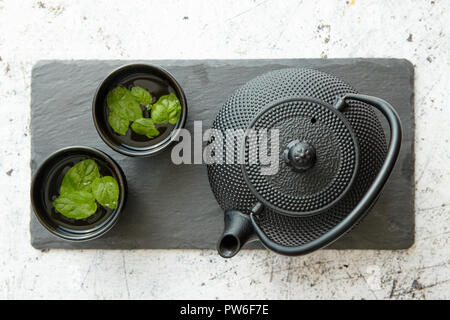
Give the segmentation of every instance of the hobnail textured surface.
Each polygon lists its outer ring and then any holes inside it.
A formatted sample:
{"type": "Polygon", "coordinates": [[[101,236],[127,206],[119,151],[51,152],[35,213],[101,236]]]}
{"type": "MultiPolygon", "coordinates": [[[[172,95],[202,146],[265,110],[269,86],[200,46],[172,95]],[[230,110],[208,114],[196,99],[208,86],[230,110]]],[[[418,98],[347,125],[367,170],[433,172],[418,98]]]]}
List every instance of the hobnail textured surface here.
{"type": "MultiPolygon", "coordinates": [[[[257,222],[266,235],[273,241],[284,246],[300,246],[312,241],[325,234],[346,217],[357,204],[373,181],[385,158],[387,146],[385,136],[380,121],[371,106],[355,101],[349,101],[349,106],[342,112],[350,124],[359,145],[359,168],[354,181],[345,196],[329,209],[314,215],[304,216],[289,216],[268,208],[259,214],[257,222]]],[[[333,76],[316,70],[299,68],[292,68],[269,72],[250,81],[234,93],[224,104],[217,116],[212,127],[225,133],[226,129],[239,129],[246,130],[254,119],[265,107],[274,102],[293,97],[310,97],[332,105],[337,96],[341,96],[347,93],[358,93],[352,87],[333,76]]],[[[212,164],[207,166],[208,176],[212,190],[219,204],[223,210],[239,210],[247,214],[258,200],[245,182],[240,164],[212,164]]],[[[241,147],[236,147],[235,152],[239,152],[241,147]]]]}
{"type": "MultiPolygon", "coordinates": [[[[258,132],[262,130],[279,130],[279,160],[278,173],[269,175],[264,172],[260,161],[250,162],[250,155],[257,155],[260,151],[257,144],[250,138],[246,139],[244,151],[245,157],[243,168],[244,177],[247,181],[259,200],[272,209],[286,214],[299,215],[305,215],[323,211],[341,198],[349,188],[357,170],[358,149],[356,139],[350,126],[341,113],[330,106],[312,101],[300,100],[295,100],[276,104],[263,111],[248,128],[258,132]],[[314,147],[316,155],[316,161],[312,167],[302,172],[294,171],[284,160],[284,150],[295,140],[306,141],[314,147]]],[[[268,145],[272,145],[271,135],[267,134],[268,145]]]]}

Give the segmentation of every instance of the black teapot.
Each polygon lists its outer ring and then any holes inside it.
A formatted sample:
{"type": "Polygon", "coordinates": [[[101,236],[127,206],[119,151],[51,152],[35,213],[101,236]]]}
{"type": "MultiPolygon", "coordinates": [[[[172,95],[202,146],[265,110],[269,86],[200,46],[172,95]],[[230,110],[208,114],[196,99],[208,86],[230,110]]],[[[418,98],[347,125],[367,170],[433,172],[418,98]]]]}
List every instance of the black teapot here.
{"type": "MultiPolygon", "coordinates": [[[[395,164],[400,148],[402,132],[399,118],[393,107],[382,99],[357,93],[355,89],[336,77],[313,69],[291,68],[269,72],[250,81],[234,93],[224,104],[211,127],[226,135],[229,130],[240,130],[244,133],[233,148],[234,157],[243,160],[237,163],[212,163],[207,166],[209,182],[216,199],[225,213],[225,229],[217,244],[218,253],[226,259],[234,256],[247,241],[259,240],[268,248],[283,255],[302,255],[329,245],[357,225],[375,203],[395,164]],[[267,164],[259,160],[254,161],[253,156],[262,146],[253,144],[249,132],[275,129],[278,137],[266,136],[265,141],[270,145],[279,145],[270,155],[278,164],[272,175],[265,172],[267,164]],[[379,110],[390,126],[389,144],[374,108],[379,110]]],[[[209,141],[210,146],[225,149],[226,145],[213,137],[209,141]]]]}

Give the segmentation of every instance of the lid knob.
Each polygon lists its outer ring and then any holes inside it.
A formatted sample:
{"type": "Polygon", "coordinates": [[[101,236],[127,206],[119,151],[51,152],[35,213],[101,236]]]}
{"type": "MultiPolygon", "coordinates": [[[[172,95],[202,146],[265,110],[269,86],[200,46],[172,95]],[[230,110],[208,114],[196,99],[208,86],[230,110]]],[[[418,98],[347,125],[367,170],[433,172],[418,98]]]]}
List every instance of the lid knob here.
{"type": "Polygon", "coordinates": [[[291,167],[293,171],[301,172],[306,170],[312,167],[316,160],[316,150],[311,144],[306,141],[294,140],[288,144],[283,154],[286,164],[291,167]]]}

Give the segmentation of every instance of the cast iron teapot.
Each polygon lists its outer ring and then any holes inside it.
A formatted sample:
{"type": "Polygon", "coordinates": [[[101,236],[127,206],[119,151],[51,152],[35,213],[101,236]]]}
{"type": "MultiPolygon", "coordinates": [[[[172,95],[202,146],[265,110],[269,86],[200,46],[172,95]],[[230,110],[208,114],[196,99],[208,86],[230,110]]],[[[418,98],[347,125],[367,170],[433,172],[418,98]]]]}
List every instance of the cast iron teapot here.
{"type": "MultiPolygon", "coordinates": [[[[242,129],[246,133],[234,149],[235,157],[241,157],[242,162],[225,164],[211,163],[207,167],[209,181],[216,199],[225,213],[225,227],[217,247],[219,254],[227,259],[234,256],[247,241],[260,240],[265,247],[283,255],[302,255],[329,245],[354,227],[369,211],[377,199],[393,168],[399,153],[402,133],[400,120],[394,108],[382,99],[357,93],[355,89],[336,77],[313,69],[291,68],[269,72],[250,81],[238,90],[224,103],[213,124],[212,128],[226,135],[227,129],[242,129]],[[248,131],[278,129],[278,171],[273,175],[262,174],[265,165],[260,161],[251,161],[251,155],[255,147],[250,143],[248,131]],[[388,122],[390,130],[388,147],[383,129],[374,108],[378,109],[388,122]]],[[[218,141],[211,137],[209,145],[218,141]]],[[[271,137],[266,140],[271,144],[271,137]]]]}

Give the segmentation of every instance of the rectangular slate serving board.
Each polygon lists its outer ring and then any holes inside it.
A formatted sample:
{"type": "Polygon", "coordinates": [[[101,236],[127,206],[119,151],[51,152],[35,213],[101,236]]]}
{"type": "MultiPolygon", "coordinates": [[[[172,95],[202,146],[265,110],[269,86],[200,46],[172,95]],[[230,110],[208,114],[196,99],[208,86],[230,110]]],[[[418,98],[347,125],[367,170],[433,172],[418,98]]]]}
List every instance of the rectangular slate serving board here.
{"type": "MultiPolygon", "coordinates": [[[[186,128],[192,130],[194,120],[201,120],[205,129],[209,128],[220,106],[233,91],[249,80],[267,71],[289,67],[312,67],[335,75],[352,85],[360,92],[385,99],[395,106],[402,120],[404,131],[402,149],[395,169],[379,200],[365,220],[351,232],[329,247],[336,249],[406,249],[414,243],[414,69],[410,62],[400,59],[272,59],[268,60],[162,60],[140,61],[40,61],[34,67],[32,73],[31,116],[31,166],[33,174],[38,165],[51,153],[60,148],[73,145],[84,145],[98,148],[112,156],[122,166],[128,181],[128,202],[117,225],[103,237],[88,242],[78,243],[67,242],[52,235],[43,228],[32,213],[30,225],[32,246],[39,249],[59,248],[74,249],[171,249],[175,248],[208,249],[214,248],[223,227],[223,215],[210,190],[205,165],[173,165],[170,160],[170,151],[151,158],[128,158],[117,153],[105,145],[98,135],[94,127],[91,114],[91,104],[95,90],[104,77],[115,68],[127,63],[140,62],[158,64],[169,70],[179,81],[187,96],[189,113],[186,128]]],[[[259,243],[248,245],[249,249],[262,247],[259,243]]]]}

